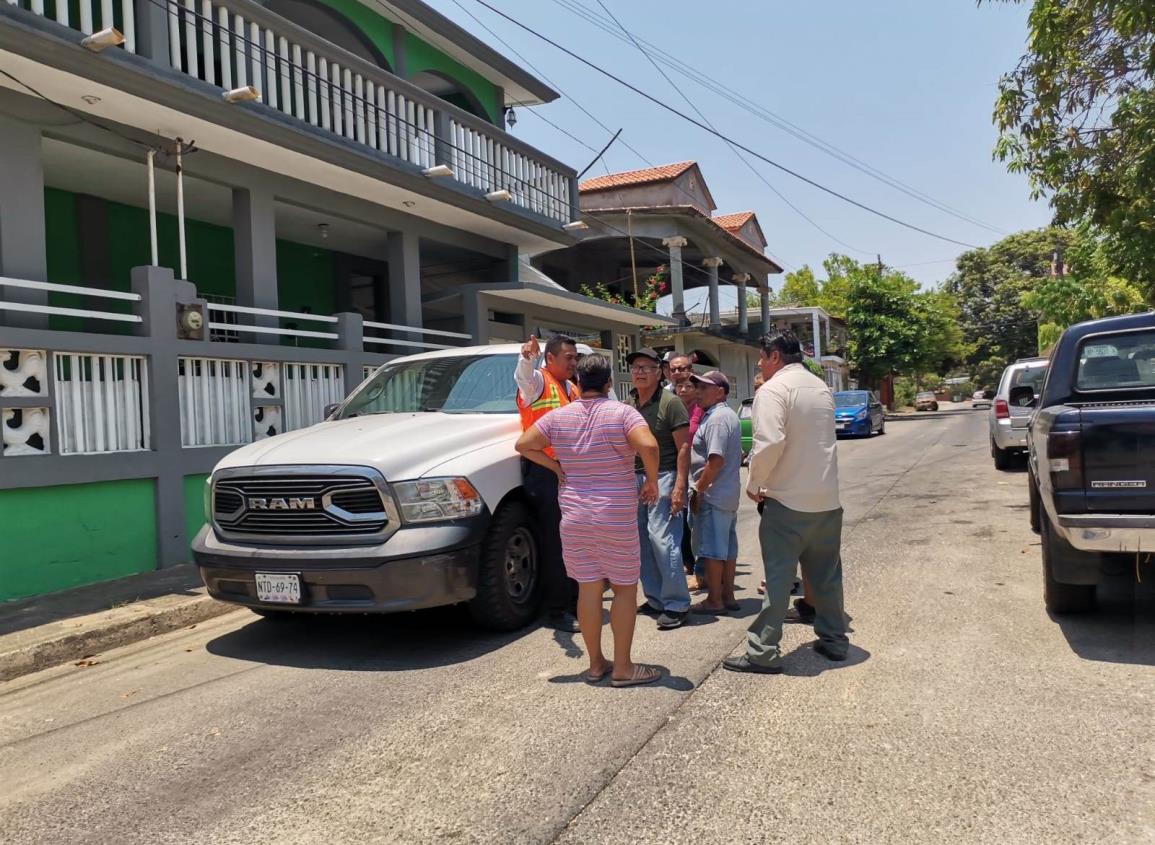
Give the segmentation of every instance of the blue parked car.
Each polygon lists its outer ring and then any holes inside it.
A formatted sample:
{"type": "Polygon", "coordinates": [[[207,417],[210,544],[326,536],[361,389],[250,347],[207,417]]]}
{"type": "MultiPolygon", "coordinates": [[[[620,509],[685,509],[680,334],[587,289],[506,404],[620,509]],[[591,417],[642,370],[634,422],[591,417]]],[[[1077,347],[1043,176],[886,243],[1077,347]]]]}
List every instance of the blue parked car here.
{"type": "Polygon", "coordinates": [[[885,414],[882,404],[873,393],[864,390],[844,391],[834,393],[836,435],[856,435],[869,437],[876,431],[880,434],[885,434],[885,414]]]}

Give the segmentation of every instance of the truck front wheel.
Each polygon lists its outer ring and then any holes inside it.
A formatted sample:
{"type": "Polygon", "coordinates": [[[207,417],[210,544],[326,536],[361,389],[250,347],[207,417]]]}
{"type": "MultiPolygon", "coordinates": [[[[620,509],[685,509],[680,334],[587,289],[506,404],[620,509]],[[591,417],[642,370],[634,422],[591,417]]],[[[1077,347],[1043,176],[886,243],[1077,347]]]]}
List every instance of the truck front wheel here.
{"type": "Polygon", "coordinates": [[[1071,584],[1058,582],[1054,576],[1054,568],[1059,559],[1072,556],[1090,554],[1074,548],[1055,532],[1048,515],[1040,505],[1042,559],[1044,574],[1044,598],[1046,609],[1056,615],[1088,612],[1095,606],[1096,588],[1094,584],[1071,584]]]}
{"type": "Polygon", "coordinates": [[[497,630],[514,630],[527,624],[536,616],[539,590],[539,552],[528,508],[520,502],[510,502],[500,508],[493,518],[479,561],[476,596],[468,605],[471,616],[478,624],[497,630]]]}

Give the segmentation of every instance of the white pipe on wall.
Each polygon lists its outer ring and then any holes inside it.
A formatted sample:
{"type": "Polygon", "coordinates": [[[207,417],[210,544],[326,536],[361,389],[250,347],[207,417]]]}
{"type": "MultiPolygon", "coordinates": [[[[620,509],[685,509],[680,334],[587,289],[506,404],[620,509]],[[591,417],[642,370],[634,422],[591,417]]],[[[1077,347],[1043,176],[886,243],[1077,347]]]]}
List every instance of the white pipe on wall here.
{"type": "Polygon", "coordinates": [[[185,222],[184,205],[182,155],[183,143],[182,139],[178,138],[176,156],[177,194],[178,231],[179,249],[180,278],[183,282],[188,280],[186,252],[185,222]]]}
{"type": "Polygon", "coordinates": [[[155,155],[155,150],[149,149],[147,155],[150,235],[151,257],[151,265],[159,267],[156,207],[156,197],[154,163],[155,155]]]}

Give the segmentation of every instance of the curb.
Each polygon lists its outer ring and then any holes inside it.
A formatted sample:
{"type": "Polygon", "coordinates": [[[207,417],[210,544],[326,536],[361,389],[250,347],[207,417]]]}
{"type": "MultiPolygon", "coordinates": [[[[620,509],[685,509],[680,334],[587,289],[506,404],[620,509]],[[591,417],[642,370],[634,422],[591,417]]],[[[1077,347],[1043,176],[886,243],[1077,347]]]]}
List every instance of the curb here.
{"type": "Polygon", "coordinates": [[[201,597],[170,607],[152,610],[144,615],[114,621],[108,624],[96,624],[89,630],[67,634],[0,654],[0,683],[38,671],[81,659],[105,651],[141,641],[241,609],[236,606],[220,602],[208,596],[201,597]]]}

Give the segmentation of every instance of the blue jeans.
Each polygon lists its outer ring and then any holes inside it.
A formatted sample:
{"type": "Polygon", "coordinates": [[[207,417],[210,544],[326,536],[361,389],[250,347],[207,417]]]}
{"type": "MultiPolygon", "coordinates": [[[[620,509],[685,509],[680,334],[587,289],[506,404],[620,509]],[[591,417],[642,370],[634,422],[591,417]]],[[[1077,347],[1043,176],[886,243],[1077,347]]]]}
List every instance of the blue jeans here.
{"type": "Polygon", "coordinates": [[[714,507],[705,501],[699,504],[698,513],[691,515],[692,535],[695,552],[698,558],[725,561],[734,560],[738,557],[737,520],[737,511],[722,510],[714,507]]]}
{"type": "MultiPolygon", "coordinates": [[[[641,553],[640,584],[650,606],[660,610],[682,613],[689,609],[690,597],[683,565],[682,548],[683,521],[681,516],[671,517],[671,496],[677,476],[676,471],[666,471],[658,475],[659,499],[654,505],[648,506],[639,502],[638,519],[641,553]]],[[[639,491],[644,481],[644,475],[638,474],[639,491]]]]}

